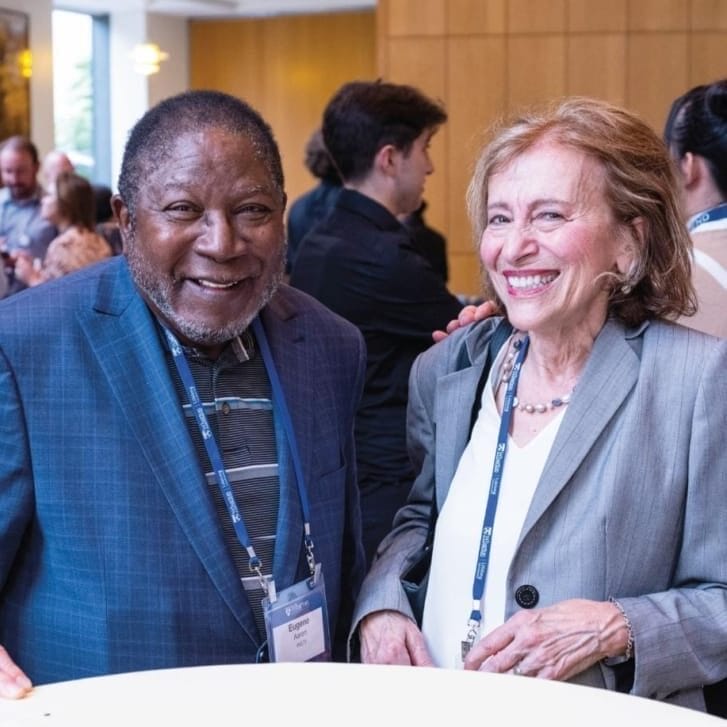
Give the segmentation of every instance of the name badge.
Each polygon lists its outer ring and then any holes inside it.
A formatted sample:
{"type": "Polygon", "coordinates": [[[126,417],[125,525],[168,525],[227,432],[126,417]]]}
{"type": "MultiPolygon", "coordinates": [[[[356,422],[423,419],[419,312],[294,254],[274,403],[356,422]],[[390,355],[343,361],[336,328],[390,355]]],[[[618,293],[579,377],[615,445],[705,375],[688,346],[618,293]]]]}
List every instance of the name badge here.
{"type": "Polygon", "coordinates": [[[315,567],[315,575],[278,592],[274,603],[267,597],[263,599],[262,604],[267,634],[270,662],[279,662],[329,661],[331,656],[331,649],[327,606],[323,576],[320,562],[315,567]]]}

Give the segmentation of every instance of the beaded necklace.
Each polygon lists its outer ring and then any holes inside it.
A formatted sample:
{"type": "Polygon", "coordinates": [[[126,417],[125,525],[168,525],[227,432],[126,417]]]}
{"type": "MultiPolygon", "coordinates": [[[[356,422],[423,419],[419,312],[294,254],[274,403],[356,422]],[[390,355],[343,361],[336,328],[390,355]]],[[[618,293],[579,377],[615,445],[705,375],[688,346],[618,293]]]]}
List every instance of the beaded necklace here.
{"type": "MultiPolygon", "coordinates": [[[[570,403],[574,389],[571,392],[559,397],[554,398],[545,403],[529,403],[521,402],[517,396],[514,397],[512,404],[513,408],[528,414],[534,414],[545,413],[570,403]]],[[[502,365],[502,370],[500,383],[507,384],[511,376],[512,371],[517,350],[514,346],[510,346],[502,365]]]]}

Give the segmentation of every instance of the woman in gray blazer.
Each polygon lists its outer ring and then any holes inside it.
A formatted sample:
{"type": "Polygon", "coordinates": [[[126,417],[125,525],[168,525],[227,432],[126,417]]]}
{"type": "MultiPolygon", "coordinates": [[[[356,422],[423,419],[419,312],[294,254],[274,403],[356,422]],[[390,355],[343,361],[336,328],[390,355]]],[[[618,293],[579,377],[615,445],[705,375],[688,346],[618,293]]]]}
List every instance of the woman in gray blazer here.
{"type": "Polygon", "coordinates": [[[704,709],[702,687],[727,675],[727,343],[669,322],[695,310],[688,233],[681,222],[672,167],[662,143],[649,127],[629,112],[597,100],[571,99],[505,126],[481,155],[467,196],[484,268],[514,330],[497,352],[491,344],[499,321],[490,320],[459,330],[418,358],[411,373],[408,423],[411,454],[419,472],[407,505],[398,513],[392,533],[383,541],[360,595],[355,621],[363,662],[447,666],[573,681],[704,709]],[[399,580],[425,543],[433,502],[438,513],[422,624],[417,624],[399,580]]]}

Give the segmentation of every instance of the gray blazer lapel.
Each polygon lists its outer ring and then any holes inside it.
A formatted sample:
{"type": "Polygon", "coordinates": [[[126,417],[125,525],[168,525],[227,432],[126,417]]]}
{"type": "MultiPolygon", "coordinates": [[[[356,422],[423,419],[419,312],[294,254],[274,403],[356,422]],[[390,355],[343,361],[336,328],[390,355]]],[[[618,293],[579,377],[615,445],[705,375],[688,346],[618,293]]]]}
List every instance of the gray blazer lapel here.
{"type": "Polygon", "coordinates": [[[99,294],[94,309],[81,317],[80,323],[89,339],[118,402],[118,410],[139,443],[139,450],[164,493],[183,530],[212,580],[240,624],[255,644],[259,641],[255,622],[224,540],[214,507],[205,489],[204,479],[194,446],[188,433],[150,311],[136,292],[125,265],[120,272],[114,266],[100,279],[99,294]]]}
{"type": "Polygon", "coordinates": [[[626,339],[624,327],[613,321],[608,321],[594,343],[593,350],[572,399],[567,409],[535,492],[521,535],[521,541],[557,496],[573,475],[596,441],[636,383],[639,365],[637,354],[626,339]]]}

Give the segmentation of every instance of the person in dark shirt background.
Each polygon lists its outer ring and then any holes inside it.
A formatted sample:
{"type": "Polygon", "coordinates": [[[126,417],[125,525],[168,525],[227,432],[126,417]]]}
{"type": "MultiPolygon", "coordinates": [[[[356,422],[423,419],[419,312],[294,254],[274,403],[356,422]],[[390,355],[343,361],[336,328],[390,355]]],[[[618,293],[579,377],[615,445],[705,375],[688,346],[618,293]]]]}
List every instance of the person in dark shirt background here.
{"type": "Polygon", "coordinates": [[[291,204],[287,218],[287,249],[286,272],[290,273],[295,256],[305,235],[320,221],[325,218],[335,204],[342,187],[340,176],[326,149],[320,129],[316,129],[306,144],[305,155],[305,166],[319,181],[318,185],[298,198],[291,204]]]}
{"type": "Polygon", "coordinates": [[[429,262],[432,267],[442,278],[444,282],[448,283],[448,265],[446,249],[446,238],[437,230],[429,226],[423,216],[428,204],[423,200],[420,205],[415,211],[403,216],[400,220],[409,232],[411,236],[414,249],[429,262]]]}
{"type": "Polygon", "coordinates": [[[325,145],[342,177],[344,186],[331,213],[304,238],[292,267],[291,284],[317,298],[335,312],[354,323],[363,333],[367,347],[367,371],[362,401],[357,414],[355,435],[365,551],[370,562],[380,541],[389,530],[396,510],[404,503],[415,475],[407,454],[405,429],[409,372],[414,358],[432,344],[432,331],[446,326],[462,310],[458,299],[448,291],[440,274],[416,251],[410,234],[398,220],[421,207],[425,179],[434,169],[427,150],[432,137],[447,117],[444,109],[413,87],[381,82],[352,82],[341,87],[325,109],[322,129],[325,145]]]}

